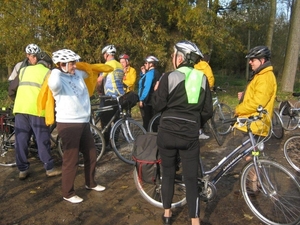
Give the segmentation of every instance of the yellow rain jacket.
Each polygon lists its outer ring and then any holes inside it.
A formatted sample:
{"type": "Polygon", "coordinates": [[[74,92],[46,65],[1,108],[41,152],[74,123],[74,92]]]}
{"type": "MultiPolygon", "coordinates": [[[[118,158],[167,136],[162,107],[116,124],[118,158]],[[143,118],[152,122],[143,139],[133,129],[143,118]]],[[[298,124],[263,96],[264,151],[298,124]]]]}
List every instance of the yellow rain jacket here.
{"type": "MultiPolygon", "coordinates": [[[[50,125],[54,123],[54,113],[55,103],[50,89],[48,86],[48,79],[50,75],[48,75],[42,87],[37,100],[38,113],[41,115],[43,110],[45,110],[45,119],[46,125],[50,125]]],[[[94,92],[96,85],[97,80],[99,73],[104,72],[110,72],[114,70],[111,66],[103,64],[91,64],[84,62],[77,62],[76,65],[76,69],[84,71],[88,74],[88,76],[85,80],[86,85],[88,89],[89,95],[92,96],[94,92]]]]}
{"type": "Polygon", "coordinates": [[[199,70],[203,72],[206,76],[207,77],[210,89],[212,89],[213,88],[215,83],[215,79],[211,68],[209,64],[205,61],[201,60],[200,62],[194,65],[194,68],[199,70]]]}
{"type": "MultiPolygon", "coordinates": [[[[273,114],[274,102],[276,95],[277,88],[277,84],[275,76],[273,72],[273,66],[268,66],[255,75],[248,85],[244,94],[243,101],[236,107],[235,111],[235,115],[239,117],[248,117],[252,115],[259,115],[256,111],[257,107],[260,105],[269,112],[264,117],[261,121],[253,122],[251,125],[252,132],[257,135],[264,136],[269,135],[271,119],[273,114]]],[[[235,127],[240,130],[247,132],[246,126],[240,127],[236,124],[235,127]]]]}

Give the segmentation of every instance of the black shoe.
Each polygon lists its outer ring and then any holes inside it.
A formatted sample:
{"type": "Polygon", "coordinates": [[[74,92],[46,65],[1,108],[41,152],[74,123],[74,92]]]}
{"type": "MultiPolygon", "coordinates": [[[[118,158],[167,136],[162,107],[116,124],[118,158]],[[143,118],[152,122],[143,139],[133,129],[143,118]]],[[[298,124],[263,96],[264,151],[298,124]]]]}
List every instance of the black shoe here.
{"type": "Polygon", "coordinates": [[[171,217],[165,217],[163,213],[162,217],[163,223],[165,225],[171,225],[172,223],[171,219],[173,218],[171,217]]]}

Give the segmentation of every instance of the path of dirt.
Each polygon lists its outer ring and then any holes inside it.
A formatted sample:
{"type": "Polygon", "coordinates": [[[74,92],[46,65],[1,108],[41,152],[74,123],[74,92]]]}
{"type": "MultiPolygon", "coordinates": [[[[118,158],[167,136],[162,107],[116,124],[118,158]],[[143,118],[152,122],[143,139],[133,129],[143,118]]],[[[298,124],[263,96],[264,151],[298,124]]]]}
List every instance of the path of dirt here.
{"type": "MultiPolygon", "coordinates": [[[[84,199],[84,202],[77,204],[73,204],[63,201],[61,194],[61,177],[47,178],[41,163],[37,158],[30,158],[31,165],[30,170],[31,173],[29,178],[23,181],[18,180],[18,172],[16,168],[11,168],[1,167],[0,180],[0,225],[34,225],[55,224],[93,225],[97,224],[104,225],[153,225],[162,224],[161,217],[163,210],[155,207],[149,204],[140,196],[135,187],[132,175],[133,167],[118,160],[112,151],[107,151],[97,166],[96,179],[98,183],[107,187],[106,191],[99,193],[92,191],[87,191],[84,187],[84,182],[83,169],[79,168],[77,177],[75,183],[76,193],[84,199]]],[[[202,225],[257,225],[262,224],[250,211],[247,207],[242,197],[239,193],[239,172],[243,164],[243,161],[232,171],[223,178],[217,185],[218,194],[214,201],[207,203],[201,203],[201,213],[202,225]]],[[[213,138],[201,142],[201,154],[206,165],[212,165],[215,161],[220,160],[222,156],[231,149],[230,146],[239,144],[240,138],[230,134],[222,147],[218,146],[213,138]]],[[[286,164],[283,154],[282,148],[284,140],[289,136],[287,134],[283,140],[272,139],[267,143],[266,150],[267,154],[275,157],[277,161],[286,164]]],[[[187,215],[187,206],[174,210],[175,220],[174,225],[179,225],[190,224],[187,215]]],[[[61,164],[61,160],[57,154],[54,154],[58,168],[61,164]]]]}

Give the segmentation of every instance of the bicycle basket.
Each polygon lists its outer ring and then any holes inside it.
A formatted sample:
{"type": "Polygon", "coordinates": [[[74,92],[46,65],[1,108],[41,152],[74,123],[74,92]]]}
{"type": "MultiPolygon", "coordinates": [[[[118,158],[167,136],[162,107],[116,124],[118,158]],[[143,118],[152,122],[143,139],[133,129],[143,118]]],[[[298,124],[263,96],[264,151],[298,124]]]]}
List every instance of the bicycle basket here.
{"type": "Polygon", "coordinates": [[[139,98],[137,94],[132,91],[131,91],[127,93],[126,93],[122,96],[120,97],[119,101],[122,107],[122,109],[130,109],[136,105],[136,104],[139,100],[139,98]]]}

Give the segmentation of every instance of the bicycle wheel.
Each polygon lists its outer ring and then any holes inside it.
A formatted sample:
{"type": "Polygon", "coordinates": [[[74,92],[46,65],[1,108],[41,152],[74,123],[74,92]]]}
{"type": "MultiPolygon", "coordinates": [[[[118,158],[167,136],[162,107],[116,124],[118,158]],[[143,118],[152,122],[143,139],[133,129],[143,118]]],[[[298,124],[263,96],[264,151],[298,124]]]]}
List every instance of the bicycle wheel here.
{"type": "Polygon", "coordinates": [[[284,105],[281,110],[279,115],[282,121],[282,125],[285,130],[294,130],[298,127],[300,119],[300,116],[298,111],[289,112],[288,107],[289,107],[288,105],[284,105]],[[285,113],[288,112],[290,113],[285,113]]]}
{"type": "MultiPolygon", "coordinates": [[[[96,161],[99,161],[103,154],[104,154],[105,148],[105,141],[103,135],[94,125],[90,124],[90,129],[94,139],[94,141],[96,148],[96,157],[97,155],[96,161]]],[[[58,135],[57,140],[59,154],[63,157],[63,151],[61,138],[58,135]]],[[[79,156],[79,161],[78,165],[81,167],[85,166],[84,165],[84,162],[82,153],[80,151],[79,156]]]]}
{"type": "Polygon", "coordinates": [[[123,161],[129,164],[134,165],[135,163],[132,158],[132,155],[134,142],[137,136],[141,134],[145,134],[147,132],[146,131],[141,124],[134,120],[130,118],[126,118],[128,119],[121,119],[117,121],[111,130],[110,137],[111,144],[114,151],[118,157],[119,158],[123,161]]]}
{"type": "Polygon", "coordinates": [[[233,117],[233,113],[230,107],[227,105],[223,103],[219,103],[214,110],[212,119],[211,119],[216,131],[217,132],[221,135],[225,135],[229,133],[231,129],[231,124],[228,123],[224,124],[221,122],[225,120],[225,119],[229,119],[233,117]]]}
{"type": "Polygon", "coordinates": [[[3,166],[14,166],[16,165],[15,158],[15,139],[14,124],[12,123],[4,123],[2,129],[1,128],[0,147],[0,165],[3,166]]]}
{"type": "Polygon", "coordinates": [[[281,165],[273,161],[262,159],[257,160],[259,175],[261,179],[261,183],[259,183],[254,169],[254,165],[253,161],[247,164],[242,170],[240,182],[240,187],[244,198],[248,206],[258,219],[267,224],[274,225],[286,225],[299,224],[300,220],[300,187],[296,177],[291,172],[281,165]],[[267,191],[265,195],[263,191],[263,187],[267,191]]]}
{"type": "Polygon", "coordinates": [[[148,128],[148,132],[157,132],[157,130],[161,116],[161,113],[158,113],[154,115],[149,122],[148,128]]]}
{"type": "Polygon", "coordinates": [[[284,153],[285,157],[290,165],[297,171],[300,172],[300,135],[295,135],[286,140],[284,144],[284,153]]]}
{"type": "Polygon", "coordinates": [[[284,129],[282,125],[282,121],[278,113],[274,109],[272,119],[272,134],[275,138],[280,139],[284,136],[284,129]]]}
{"type": "MultiPolygon", "coordinates": [[[[152,184],[143,182],[139,179],[137,170],[134,167],[133,175],[135,184],[138,191],[145,200],[152,205],[156,207],[163,208],[162,200],[161,195],[161,181],[158,177],[156,184],[152,184]]],[[[171,207],[172,208],[180,207],[186,204],[186,195],[185,186],[182,180],[180,180],[176,179],[175,184],[174,190],[174,194],[171,207]]]]}
{"type": "Polygon", "coordinates": [[[225,137],[225,135],[220,135],[218,131],[217,132],[217,127],[215,125],[211,120],[212,119],[208,120],[206,124],[204,125],[208,125],[209,129],[209,130],[212,134],[216,140],[219,146],[222,146],[225,140],[226,135],[225,137]]]}

